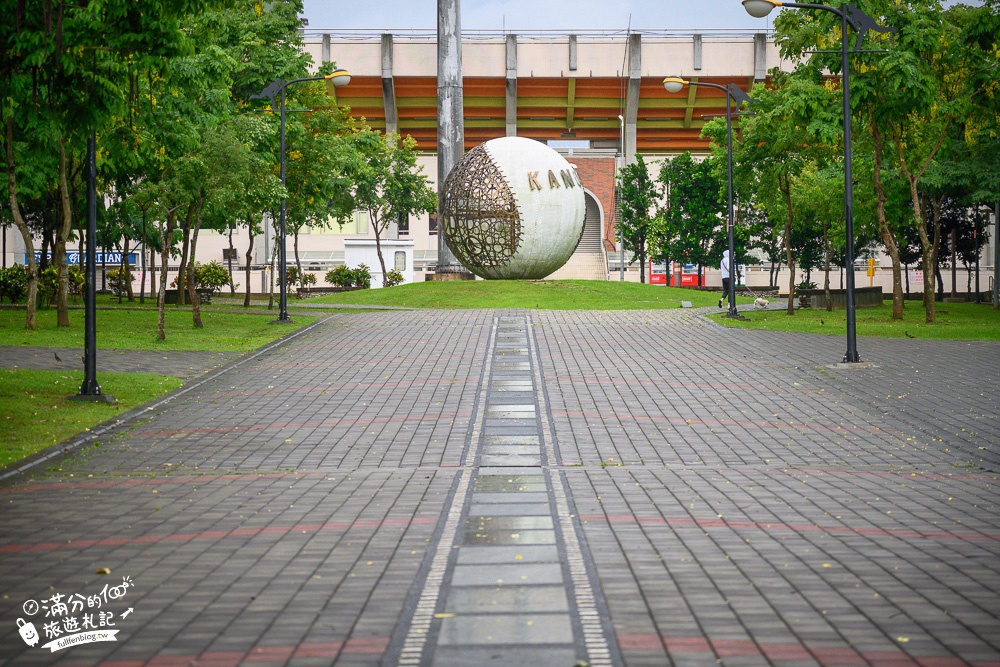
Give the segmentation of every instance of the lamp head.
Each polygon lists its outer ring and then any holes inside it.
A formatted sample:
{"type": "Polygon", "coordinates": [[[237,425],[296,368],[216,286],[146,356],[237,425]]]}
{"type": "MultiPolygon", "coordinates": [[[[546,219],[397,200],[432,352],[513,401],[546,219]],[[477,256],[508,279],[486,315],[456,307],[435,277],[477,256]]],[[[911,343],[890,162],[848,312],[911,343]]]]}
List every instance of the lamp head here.
{"type": "Polygon", "coordinates": [[[775,0],[743,0],[742,4],[748,13],[755,18],[762,18],[768,15],[776,6],[780,6],[782,2],[775,0]]]}
{"type": "Polygon", "coordinates": [[[674,76],[670,76],[663,79],[663,86],[668,92],[675,93],[680,92],[688,82],[680,77],[674,76]]]}
{"type": "Polygon", "coordinates": [[[345,69],[337,69],[324,77],[334,86],[337,87],[342,87],[350,83],[351,79],[351,74],[345,69]]]}

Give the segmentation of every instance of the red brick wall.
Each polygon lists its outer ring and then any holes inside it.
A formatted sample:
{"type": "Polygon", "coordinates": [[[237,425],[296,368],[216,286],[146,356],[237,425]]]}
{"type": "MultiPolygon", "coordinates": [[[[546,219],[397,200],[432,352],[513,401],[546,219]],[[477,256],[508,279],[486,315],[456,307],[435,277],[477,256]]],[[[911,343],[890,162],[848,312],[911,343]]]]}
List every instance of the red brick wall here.
{"type": "Polygon", "coordinates": [[[616,159],[612,157],[587,157],[575,155],[568,159],[571,164],[575,165],[584,185],[599,201],[604,213],[604,246],[606,251],[614,251],[615,245],[616,211],[614,198],[616,159]]]}

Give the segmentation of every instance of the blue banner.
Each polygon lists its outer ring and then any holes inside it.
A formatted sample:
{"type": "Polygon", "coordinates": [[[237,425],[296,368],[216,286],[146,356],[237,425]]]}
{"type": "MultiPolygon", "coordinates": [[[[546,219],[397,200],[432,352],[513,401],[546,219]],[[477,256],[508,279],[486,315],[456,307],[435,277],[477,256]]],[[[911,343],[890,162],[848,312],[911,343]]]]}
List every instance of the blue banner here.
{"type": "MultiPolygon", "coordinates": [[[[95,258],[98,265],[105,264],[119,266],[122,262],[123,253],[119,251],[111,251],[109,252],[97,252],[95,258]]],[[[79,251],[67,251],[67,263],[70,265],[82,265],[86,259],[86,254],[79,251]]],[[[138,253],[129,253],[128,258],[129,265],[137,265],[138,261],[138,253]]],[[[42,254],[39,250],[34,253],[36,263],[41,261],[42,254]]],[[[51,259],[51,253],[47,253],[48,259],[51,259]]],[[[25,255],[25,264],[27,264],[27,255],[25,255]]]]}

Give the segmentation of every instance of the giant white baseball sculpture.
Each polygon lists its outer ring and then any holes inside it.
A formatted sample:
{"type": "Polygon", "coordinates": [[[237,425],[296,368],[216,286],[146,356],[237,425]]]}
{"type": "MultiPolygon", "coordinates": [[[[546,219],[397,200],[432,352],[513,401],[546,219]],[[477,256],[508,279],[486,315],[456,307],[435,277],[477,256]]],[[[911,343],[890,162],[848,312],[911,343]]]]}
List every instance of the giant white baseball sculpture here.
{"type": "Polygon", "coordinates": [[[489,141],[474,148],[457,163],[445,181],[442,210],[439,219],[449,247],[464,266],[477,275],[489,279],[542,279],[564,265],[576,248],[584,229],[585,201],[583,184],[574,167],[556,151],[537,141],[516,137],[505,137],[489,141]]]}

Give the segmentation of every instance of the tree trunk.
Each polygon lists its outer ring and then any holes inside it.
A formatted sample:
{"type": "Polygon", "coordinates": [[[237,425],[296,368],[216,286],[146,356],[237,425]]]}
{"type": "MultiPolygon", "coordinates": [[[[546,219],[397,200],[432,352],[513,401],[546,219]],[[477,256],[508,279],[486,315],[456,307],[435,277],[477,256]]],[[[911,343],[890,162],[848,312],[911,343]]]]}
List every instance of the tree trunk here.
{"type": "MultiPolygon", "coordinates": [[[[293,250],[298,277],[299,287],[304,287],[302,266],[299,254],[299,230],[297,227],[293,234],[293,250]]],[[[377,246],[378,248],[378,236],[376,236],[377,246]]],[[[384,263],[383,265],[383,276],[384,274],[384,263]]]]}
{"type": "Polygon", "coordinates": [[[193,324],[195,328],[203,328],[200,311],[200,300],[197,293],[197,280],[195,274],[196,263],[194,260],[196,253],[196,248],[201,219],[200,214],[203,203],[203,199],[199,198],[194,215],[194,226],[191,233],[190,244],[190,260],[186,268],[187,276],[188,293],[192,307],[193,324]]]}
{"type": "Polygon", "coordinates": [[[38,269],[35,258],[34,241],[33,235],[21,214],[17,194],[15,163],[13,149],[13,115],[7,118],[5,137],[8,188],[9,200],[13,218],[15,224],[21,234],[27,258],[27,276],[28,281],[25,328],[29,330],[36,330],[37,291],[38,283],[38,269]]]}
{"type": "Polygon", "coordinates": [[[157,298],[157,288],[155,282],[156,269],[155,262],[155,249],[151,248],[149,250],[149,262],[148,264],[150,276],[150,297],[154,299],[157,298]]]}
{"type": "Polygon", "coordinates": [[[832,300],[830,292],[830,272],[832,251],[830,238],[828,229],[824,229],[824,290],[826,302],[826,310],[832,313],[832,300]]]}
{"type": "Polygon", "coordinates": [[[165,340],[165,295],[167,286],[169,247],[169,239],[171,238],[174,226],[174,211],[168,211],[166,217],[167,219],[162,231],[161,238],[161,247],[163,251],[161,255],[161,271],[159,289],[157,299],[158,317],[157,340],[165,340]]]}
{"type": "Polygon", "coordinates": [[[187,267],[190,255],[189,251],[191,224],[194,212],[195,204],[189,204],[183,225],[182,247],[181,252],[181,258],[176,280],[177,285],[178,305],[184,304],[187,293],[187,267]]]}
{"type": "Polygon", "coordinates": [[[149,272],[149,266],[145,261],[145,256],[148,245],[148,239],[146,233],[146,210],[143,206],[142,211],[142,232],[143,236],[142,243],[142,248],[140,256],[140,265],[143,269],[141,274],[140,285],[140,304],[144,304],[145,300],[145,286],[146,276],[149,272]]]}
{"type": "MultiPolygon", "coordinates": [[[[231,297],[235,298],[235,282],[233,279],[233,273],[232,260],[235,249],[233,242],[233,235],[235,228],[234,224],[228,228],[229,251],[228,256],[228,270],[230,277],[230,285],[231,297]]],[[[251,245],[252,243],[252,237],[251,239],[251,245]]]]}
{"type": "Polygon", "coordinates": [[[270,270],[268,271],[269,279],[269,293],[268,310],[273,310],[274,306],[274,297],[275,269],[274,271],[275,261],[278,250],[278,244],[274,242],[271,252],[271,256],[269,266],[270,270]]]}
{"type": "Polygon", "coordinates": [[[66,251],[66,245],[69,234],[72,229],[72,207],[67,175],[68,169],[68,161],[65,148],[65,137],[61,137],[59,141],[59,188],[62,207],[62,218],[57,228],[53,253],[58,275],[58,285],[56,297],[57,313],[57,327],[69,327],[68,301],[69,281],[66,251]]]}
{"type": "Polygon", "coordinates": [[[780,177],[780,188],[785,197],[787,216],[785,227],[784,242],[786,254],[786,262],[790,272],[789,283],[789,291],[786,312],[787,315],[794,315],[795,281],[795,267],[792,253],[791,238],[793,219],[793,214],[790,190],[790,179],[786,176],[780,177]]]}
{"type": "Polygon", "coordinates": [[[925,275],[924,292],[925,322],[930,323],[935,322],[935,304],[933,279],[928,281],[925,277],[936,275],[937,267],[937,248],[940,241],[939,203],[935,200],[931,201],[934,211],[933,216],[935,220],[933,224],[934,228],[933,237],[928,234],[926,223],[926,215],[922,212],[921,199],[917,193],[915,181],[911,180],[911,196],[916,204],[914,211],[915,222],[922,245],[922,262],[925,275]]]}
{"type": "MultiPolygon", "coordinates": [[[[926,225],[926,216],[922,213],[921,200],[917,185],[924,171],[931,162],[945,139],[950,125],[950,121],[944,125],[935,145],[927,156],[921,168],[912,173],[904,155],[904,142],[899,127],[894,126],[893,135],[898,157],[899,168],[909,184],[914,220],[922,246],[922,257],[926,277],[935,268],[937,260],[937,245],[940,241],[939,203],[934,204],[936,221],[933,240],[929,237],[926,225]]],[[[932,283],[925,280],[925,295],[926,323],[932,323],[935,318],[935,306],[932,283]]]]}
{"type": "Polygon", "coordinates": [[[244,308],[249,308],[251,303],[251,269],[252,253],[254,245],[254,238],[252,226],[248,226],[249,232],[249,243],[246,255],[246,264],[245,268],[246,282],[246,291],[244,301],[244,308]]]}
{"type": "MultiPolygon", "coordinates": [[[[385,284],[386,276],[386,271],[385,264],[381,248],[380,241],[381,232],[383,231],[382,226],[382,220],[378,219],[373,212],[370,212],[373,223],[373,228],[375,233],[376,247],[377,254],[382,272],[383,285],[385,284]]],[[[296,247],[296,256],[297,254],[297,245],[296,247]]],[[[301,275],[301,268],[300,270],[300,277],[301,275]]]]}
{"type": "Polygon", "coordinates": [[[135,298],[134,292],[132,286],[131,266],[129,260],[129,238],[126,233],[123,238],[123,250],[122,265],[125,269],[126,274],[125,287],[125,294],[126,292],[128,302],[134,302],[135,298]]]}
{"type": "Polygon", "coordinates": [[[876,209],[879,228],[882,238],[892,262],[893,286],[893,296],[892,319],[897,320],[903,319],[903,297],[898,244],[886,218],[885,209],[886,198],[881,177],[884,140],[882,135],[876,127],[872,129],[875,144],[873,178],[876,197],[876,209]]]}

